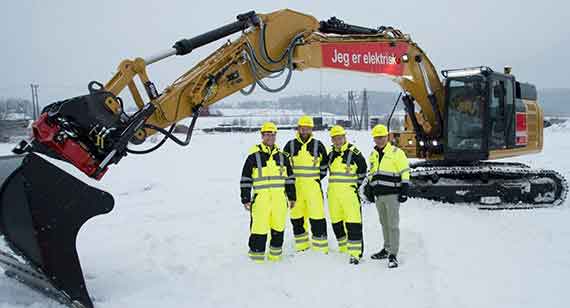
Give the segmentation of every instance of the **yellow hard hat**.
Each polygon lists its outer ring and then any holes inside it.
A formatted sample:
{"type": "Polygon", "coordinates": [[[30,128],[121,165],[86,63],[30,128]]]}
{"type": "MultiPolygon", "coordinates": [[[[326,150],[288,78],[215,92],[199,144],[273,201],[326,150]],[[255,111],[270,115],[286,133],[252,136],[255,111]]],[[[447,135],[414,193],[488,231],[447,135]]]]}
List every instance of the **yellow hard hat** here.
{"type": "Polygon", "coordinates": [[[372,129],[372,136],[375,137],[383,137],[388,136],[389,133],[387,128],[385,125],[379,124],[372,129]]]}
{"type": "Polygon", "coordinates": [[[330,136],[333,137],[342,135],[346,135],[346,133],[343,127],[339,125],[334,125],[330,130],[330,136]]]}
{"type": "Polygon", "coordinates": [[[298,121],[298,126],[308,127],[313,128],[314,126],[313,118],[311,116],[305,115],[301,117],[300,117],[298,121]]]}
{"type": "Polygon", "coordinates": [[[261,131],[260,129],[261,133],[269,132],[274,133],[278,132],[277,131],[277,126],[272,122],[265,122],[262,126],[261,131]]]}

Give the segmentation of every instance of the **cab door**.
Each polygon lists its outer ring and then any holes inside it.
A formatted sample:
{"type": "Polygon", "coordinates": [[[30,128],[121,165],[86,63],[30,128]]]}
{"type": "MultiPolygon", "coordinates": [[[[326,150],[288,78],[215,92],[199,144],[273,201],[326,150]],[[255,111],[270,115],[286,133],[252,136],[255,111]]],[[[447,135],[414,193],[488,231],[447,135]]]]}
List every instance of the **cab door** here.
{"type": "Polygon", "coordinates": [[[444,159],[451,161],[471,161],[484,160],[488,158],[488,150],[487,146],[488,142],[488,126],[485,121],[487,113],[488,84],[484,76],[480,75],[462,77],[448,78],[446,82],[446,109],[445,134],[444,159]]]}
{"type": "Polygon", "coordinates": [[[488,126],[489,130],[488,143],[489,150],[497,150],[511,148],[515,146],[515,115],[514,92],[514,86],[512,77],[499,75],[495,75],[490,78],[489,87],[490,98],[487,110],[488,114],[488,126]]]}

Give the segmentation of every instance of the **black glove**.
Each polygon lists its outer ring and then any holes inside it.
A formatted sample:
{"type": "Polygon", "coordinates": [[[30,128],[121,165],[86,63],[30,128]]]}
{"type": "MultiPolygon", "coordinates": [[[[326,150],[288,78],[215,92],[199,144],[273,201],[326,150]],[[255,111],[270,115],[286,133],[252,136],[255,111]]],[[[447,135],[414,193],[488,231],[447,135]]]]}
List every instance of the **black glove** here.
{"type": "Polygon", "coordinates": [[[398,201],[401,203],[403,203],[407,201],[408,197],[409,184],[407,183],[402,183],[401,186],[400,192],[398,196],[398,201]]]}
{"type": "Polygon", "coordinates": [[[370,203],[374,203],[375,201],[375,197],[373,193],[372,187],[368,184],[366,184],[364,188],[364,194],[366,198],[370,203]]]}

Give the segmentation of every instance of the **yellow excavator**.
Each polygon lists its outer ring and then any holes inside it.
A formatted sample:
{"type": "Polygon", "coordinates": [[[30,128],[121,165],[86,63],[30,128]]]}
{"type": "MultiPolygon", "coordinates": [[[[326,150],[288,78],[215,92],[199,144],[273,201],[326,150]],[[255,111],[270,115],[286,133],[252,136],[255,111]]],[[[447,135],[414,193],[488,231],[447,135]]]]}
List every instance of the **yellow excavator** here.
{"type": "Polygon", "coordinates": [[[188,145],[201,109],[239,91],[247,95],[259,88],[276,94],[287,86],[294,72],[315,68],[342,70],[389,77],[401,87],[406,117],[404,131],[392,133],[391,139],[411,157],[420,158],[421,162],[412,165],[412,183],[409,196],[452,203],[467,202],[494,209],[555,206],[563,202],[567,192],[566,180],[554,170],[534,170],[524,164],[489,161],[542,151],[543,144],[543,112],[538,104],[536,86],[517,81],[508,67],[501,74],[485,66],[441,71],[442,79],[425,53],[409,36],[392,27],[371,28],[348,24],[334,17],[320,22],[312,16],[289,10],[281,10],[268,14],[246,13],[238,16],[236,21],[195,37],[178,41],[170,48],[150,57],[122,61],[114,77],[104,85],[94,81],[88,84],[89,94],[49,104],[33,124],[33,136],[16,147],[13,155],[0,158],[0,232],[6,243],[6,251],[0,251],[0,264],[8,275],[72,307],[93,307],[85,283],[74,243],[79,229],[90,217],[110,212],[115,202],[110,194],[89,186],[47,161],[42,154],[70,163],[92,178],[101,179],[111,166],[127,156],[145,154],[156,150],[169,139],[183,146],[188,145]],[[242,33],[236,40],[228,41],[159,93],[145,68],[171,56],[188,54],[197,48],[237,33],[242,33]],[[175,124],[189,116],[192,120],[185,138],[181,139],[172,134],[175,124]],[[164,136],[160,142],[145,150],[131,149],[128,144],[141,144],[150,136],[158,133],[164,136]],[[129,115],[119,95],[127,88],[139,110],[129,115]],[[279,87],[270,87],[265,80],[282,79],[279,87]]]}

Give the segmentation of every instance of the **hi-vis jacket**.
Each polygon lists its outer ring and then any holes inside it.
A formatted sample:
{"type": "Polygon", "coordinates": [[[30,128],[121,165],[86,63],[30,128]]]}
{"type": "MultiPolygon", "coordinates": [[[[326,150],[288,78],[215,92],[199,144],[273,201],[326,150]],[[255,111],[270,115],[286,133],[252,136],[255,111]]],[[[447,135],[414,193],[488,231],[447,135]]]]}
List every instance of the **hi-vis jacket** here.
{"type": "Polygon", "coordinates": [[[271,150],[267,145],[259,144],[252,147],[242,170],[242,177],[240,182],[241,198],[242,203],[252,202],[251,192],[253,187],[254,194],[265,192],[280,192],[287,195],[288,200],[292,201],[296,201],[295,180],[290,163],[282,151],[280,151],[276,144],[271,150]]]}
{"type": "Polygon", "coordinates": [[[361,152],[353,145],[347,142],[342,146],[340,150],[333,148],[329,154],[329,170],[330,174],[329,179],[329,190],[332,185],[339,185],[354,186],[355,188],[360,187],[366,175],[367,166],[366,161],[361,152]]]}
{"type": "Polygon", "coordinates": [[[388,142],[383,149],[374,148],[369,158],[371,167],[369,173],[369,183],[371,186],[375,195],[379,195],[396,194],[400,193],[402,184],[410,182],[410,171],[408,159],[402,150],[392,145],[388,142]]]}
{"type": "Polygon", "coordinates": [[[296,138],[288,142],[283,149],[283,152],[288,155],[291,161],[294,174],[297,180],[306,179],[322,179],[327,175],[328,161],[328,155],[325,147],[320,141],[315,139],[311,136],[306,143],[302,141],[298,133],[297,134],[296,138]]]}

